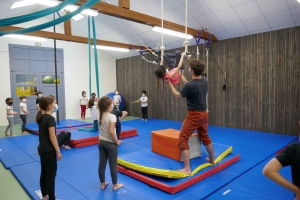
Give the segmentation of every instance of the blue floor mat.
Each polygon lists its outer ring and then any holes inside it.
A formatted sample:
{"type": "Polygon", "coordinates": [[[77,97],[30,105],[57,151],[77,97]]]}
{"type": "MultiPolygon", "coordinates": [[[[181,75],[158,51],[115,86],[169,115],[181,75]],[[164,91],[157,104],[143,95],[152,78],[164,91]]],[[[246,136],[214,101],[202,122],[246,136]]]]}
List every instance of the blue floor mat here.
{"type": "MultiPolygon", "coordinates": [[[[40,164],[39,162],[36,162],[32,163],[16,166],[10,168],[10,170],[31,198],[32,199],[38,200],[40,199],[36,193],[36,191],[40,190],[39,180],[40,176],[40,164]]],[[[58,176],[56,176],[56,186],[55,184],[56,192],[57,196],[55,197],[58,199],[72,199],[81,200],[88,199],[74,188],[72,187],[63,180],[58,176]]]]}
{"type": "MultiPolygon", "coordinates": [[[[92,125],[92,123],[90,122],[86,122],[77,120],[69,119],[65,119],[67,120],[62,120],[58,121],[61,123],[57,124],[56,125],[56,129],[64,129],[74,127],[85,126],[92,125]]],[[[38,126],[36,122],[34,122],[26,124],[26,128],[27,130],[37,132],[39,130],[38,126]]]]}
{"type": "MultiPolygon", "coordinates": [[[[260,199],[270,199],[275,200],[290,199],[294,199],[294,194],[290,191],[282,187],[265,177],[262,173],[263,168],[270,159],[266,160],[246,173],[242,175],[206,199],[213,200],[224,200],[241,199],[245,200],[260,199]]],[[[291,175],[291,171],[290,167],[286,167],[281,169],[279,173],[287,179],[287,180],[292,181],[291,175]]]]}
{"type": "Polygon", "coordinates": [[[18,138],[16,137],[11,137],[9,138],[4,138],[0,139],[0,159],[1,161],[5,167],[6,168],[10,168],[10,167],[24,164],[29,163],[36,162],[36,160],[31,156],[26,153],[23,149],[19,147],[9,139],[14,138],[18,138]]]}
{"type": "MultiPolygon", "coordinates": [[[[118,182],[125,184],[125,187],[116,192],[112,192],[112,188],[109,167],[107,165],[106,174],[107,179],[110,183],[107,189],[103,191],[99,190],[100,183],[98,176],[98,169],[99,155],[97,145],[75,149],[68,150],[62,150],[63,158],[58,164],[58,174],[57,179],[62,185],[66,184],[71,187],[57,187],[56,191],[58,195],[66,195],[57,199],[70,199],[67,194],[78,194],[78,198],[86,199],[128,199],[132,200],[139,199],[149,200],[156,199],[190,199],[198,199],[209,195],[228,184],[242,174],[251,169],[268,158],[294,140],[296,137],[237,129],[213,126],[209,126],[209,133],[214,143],[227,144],[233,146],[233,152],[241,155],[240,161],[226,168],[222,171],[174,195],[169,194],[154,188],[151,188],[146,184],[122,174],[118,173],[118,182]]],[[[31,176],[31,172],[39,175],[39,162],[35,162],[40,158],[32,156],[32,151],[35,151],[38,144],[38,136],[32,135],[14,137],[10,140],[5,140],[9,138],[0,139],[0,156],[2,163],[4,159],[8,167],[16,169],[15,176],[31,176]],[[27,164],[30,167],[26,168],[27,164]]],[[[126,121],[122,122],[122,126],[128,126],[137,128],[139,135],[136,137],[124,139],[122,143],[119,147],[119,156],[138,151],[151,149],[151,131],[169,128],[180,130],[181,122],[167,120],[149,119],[147,122],[138,120],[126,121]]],[[[22,185],[27,191],[31,192],[37,190],[39,182],[37,178],[32,181],[22,181],[22,185]]],[[[249,194],[257,199],[265,199],[257,194],[249,194]]],[[[236,187],[236,191],[247,192],[244,189],[236,187]]],[[[249,181],[252,185],[256,182],[249,181]]],[[[71,199],[76,199],[73,195],[71,199]]],[[[21,177],[22,180],[27,177],[21,177]]]]}

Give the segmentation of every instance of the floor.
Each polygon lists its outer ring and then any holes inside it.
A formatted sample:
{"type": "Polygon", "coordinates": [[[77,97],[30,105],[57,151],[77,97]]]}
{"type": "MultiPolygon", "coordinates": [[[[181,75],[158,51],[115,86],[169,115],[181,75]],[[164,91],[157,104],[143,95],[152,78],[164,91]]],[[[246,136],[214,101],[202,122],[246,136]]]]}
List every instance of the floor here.
{"type": "MultiPolygon", "coordinates": [[[[123,174],[119,174],[120,181],[126,186],[115,193],[110,190],[101,191],[98,187],[99,183],[97,172],[97,168],[99,156],[97,146],[93,146],[62,152],[64,159],[59,162],[57,177],[57,191],[59,199],[70,199],[66,194],[68,189],[68,194],[73,194],[72,199],[132,199],[130,200],[149,199],[168,199],[179,200],[214,199],[218,200],[237,199],[249,200],[256,199],[270,199],[274,200],[289,199],[294,195],[289,191],[276,185],[264,177],[261,172],[263,167],[267,161],[273,157],[277,151],[293,141],[296,137],[252,131],[221,127],[209,126],[209,133],[212,138],[214,143],[233,145],[233,153],[240,154],[240,160],[236,163],[226,168],[220,172],[182,191],[172,195],[155,188],[151,188],[146,184],[131,178],[123,174]]],[[[18,183],[11,172],[17,177],[27,191],[31,191],[31,196],[37,197],[34,191],[39,188],[38,182],[39,170],[39,161],[34,159],[39,157],[33,153],[32,146],[36,146],[38,142],[37,136],[30,135],[22,137],[17,136],[9,140],[0,139],[0,149],[5,150],[4,142],[14,142],[12,144],[23,148],[19,153],[25,154],[32,159],[29,163],[26,163],[12,167],[8,170],[4,168],[2,164],[0,166],[1,186],[8,185],[0,188],[0,199],[30,199],[23,189],[18,183]],[[25,149],[24,144],[27,142],[31,143],[29,151],[25,149]]],[[[124,139],[122,144],[119,148],[119,155],[124,155],[138,152],[144,150],[151,150],[151,131],[172,128],[179,130],[181,126],[181,122],[167,120],[151,119],[147,122],[142,122],[140,119],[128,117],[123,123],[124,126],[134,127],[138,129],[139,135],[135,137],[124,139]]],[[[290,170],[286,168],[283,172],[284,176],[290,179],[290,170]]],[[[16,136],[20,131],[20,125],[15,125],[14,129],[16,136]]],[[[109,169],[106,172],[108,180],[110,180],[109,169]]],[[[16,160],[25,160],[19,156],[16,160]]],[[[0,127],[0,131],[4,131],[4,127],[0,127]]]]}

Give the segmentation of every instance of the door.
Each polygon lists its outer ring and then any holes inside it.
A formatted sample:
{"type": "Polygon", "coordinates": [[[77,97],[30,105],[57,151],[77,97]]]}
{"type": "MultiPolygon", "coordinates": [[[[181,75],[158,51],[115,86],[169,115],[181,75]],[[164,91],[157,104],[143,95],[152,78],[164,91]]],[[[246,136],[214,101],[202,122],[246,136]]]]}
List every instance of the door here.
{"type": "Polygon", "coordinates": [[[12,84],[12,98],[14,99],[14,103],[13,105],[14,111],[18,112],[18,115],[15,116],[15,123],[22,123],[22,122],[19,116],[20,110],[20,97],[22,96],[26,96],[27,98],[27,108],[30,114],[27,118],[27,122],[34,122],[36,117],[37,111],[36,105],[35,103],[37,98],[36,94],[38,87],[38,79],[39,75],[38,73],[26,72],[14,72],[11,74],[12,84]]]}

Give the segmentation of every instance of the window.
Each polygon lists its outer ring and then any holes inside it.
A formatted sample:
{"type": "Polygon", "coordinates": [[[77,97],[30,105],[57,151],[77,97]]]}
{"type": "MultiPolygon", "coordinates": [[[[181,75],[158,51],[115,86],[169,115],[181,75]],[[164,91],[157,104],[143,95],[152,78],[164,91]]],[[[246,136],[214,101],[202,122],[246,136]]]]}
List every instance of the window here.
{"type": "Polygon", "coordinates": [[[17,86],[16,89],[16,96],[31,96],[36,95],[37,89],[37,87],[35,86],[17,86]]]}
{"type": "MultiPolygon", "coordinates": [[[[56,82],[55,75],[43,75],[42,78],[42,83],[45,84],[56,84],[56,82]]],[[[57,76],[57,84],[60,84],[60,76],[57,76]]]]}
{"type": "Polygon", "coordinates": [[[37,80],[36,75],[16,75],[16,84],[37,84],[36,81],[37,80]]]}

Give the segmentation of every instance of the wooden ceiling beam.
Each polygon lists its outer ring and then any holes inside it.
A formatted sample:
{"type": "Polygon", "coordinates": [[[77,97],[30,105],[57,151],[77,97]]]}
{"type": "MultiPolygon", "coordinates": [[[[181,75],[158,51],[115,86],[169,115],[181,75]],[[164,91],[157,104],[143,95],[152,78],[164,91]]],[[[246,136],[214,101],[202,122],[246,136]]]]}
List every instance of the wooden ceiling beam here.
{"type": "MultiPolygon", "coordinates": [[[[55,39],[60,40],[73,42],[80,43],[88,44],[88,38],[79,36],[70,35],[58,33],[49,32],[45,31],[35,31],[37,32],[33,32],[25,34],[24,35],[34,36],[46,38],[51,39],[55,39]]],[[[106,46],[116,47],[128,49],[131,49],[131,45],[129,44],[114,42],[102,40],[97,40],[97,45],[101,45],[106,46]]],[[[11,31],[24,29],[22,28],[13,26],[10,26],[6,27],[0,27],[0,31],[11,31]]],[[[134,49],[140,49],[140,46],[136,45],[132,45],[134,49]]],[[[91,43],[93,44],[93,39],[91,39],[91,43]]]]}
{"type": "MultiPolygon", "coordinates": [[[[157,26],[161,27],[161,19],[147,15],[134,11],[130,10],[117,6],[102,2],[99,2],[90,8],[96,10],[100,13],[131,21],[151,26],[157,26]]],[[[185,26],[180,25],[175,23],[164,20],[164,28],[170,29],[176,31],[185,33],[185,26]]],[[[196,38],[198,38],[198,30],[191,28],[187,28],[187,33],[191,35],[196,38]]],[[[205,31],[202,31],[201,38],[207,40],[209,39],[209,33],[205,31]]],[[[80,0],[75,4],[79,6],[80,6],[84,4],[87,0],[80,0]]],[[[219,40],[212,34],[211,35],[211,41],[216,42],[219,40]]],[[[63,1],[65,0],[61,0],[59,1],[63,1]]]]}

